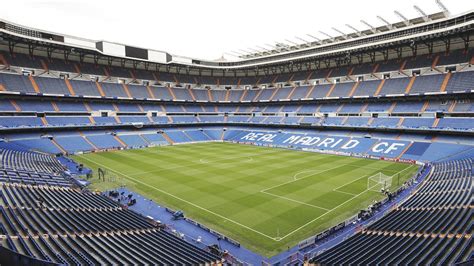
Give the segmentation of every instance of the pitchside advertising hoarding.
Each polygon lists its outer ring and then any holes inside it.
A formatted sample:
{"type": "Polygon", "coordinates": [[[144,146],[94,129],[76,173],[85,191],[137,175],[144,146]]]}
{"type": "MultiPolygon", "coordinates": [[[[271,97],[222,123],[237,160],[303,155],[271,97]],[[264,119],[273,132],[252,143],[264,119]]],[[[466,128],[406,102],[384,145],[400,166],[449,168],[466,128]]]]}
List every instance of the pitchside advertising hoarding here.
{"type": "Polygon", "coordinates": [[[353,221],[353,218],[352,218],[340,223],[335,226],[328,229],[314,236],[302,241],[298,244],[298,249],[302,249],[317,243],[319,241],[336,232],[340,230],[341,230],[347,226],[349,222],[353,221]]]}
{"type": "Polygon", "coordinates": [[[248,133],[239,138],[241,142],[252,142],[257,144],[278,145],[292,146],[302,148],[325,150],[336,150],[348,153],[358,153],[365,152],[373,156],[386,157],[395,157],[401,154],[408,146],[411,142],[396,140],[381,140],[361,138],[352,138],[336,136],[331,136],[308,134],[286,133],[264,132],[248,132],[248,133]]]}

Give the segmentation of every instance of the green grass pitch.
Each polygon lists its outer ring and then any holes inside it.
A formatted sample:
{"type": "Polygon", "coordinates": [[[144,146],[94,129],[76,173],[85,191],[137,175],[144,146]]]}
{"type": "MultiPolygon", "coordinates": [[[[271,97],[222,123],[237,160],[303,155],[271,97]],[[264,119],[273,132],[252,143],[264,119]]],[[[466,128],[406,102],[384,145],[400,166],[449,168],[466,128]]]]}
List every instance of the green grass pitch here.
{"type": "Polygon", "coordinates": [[[287,249],[302,240],[318,233],[350,217],[376,200],[383,199],[381,193],[367,190],[367,178],[380,172],[390,176],[394,175],[392,189],[412,176],[417,170],[417,166],[390,162],[291,150],[226,143],[199,143],[131,150],[84,154],[72,157],[78,162],[82,163],[96,172],[98,167],[108,168],[108,176],[116,177],[110,181],[98,181],[96,177],[92,178],[92,189],[104,190],[124,185],[128,188],[171,208],[183,210],[186,216],[238,241],[246,247],[268,257],[287,249]]]}

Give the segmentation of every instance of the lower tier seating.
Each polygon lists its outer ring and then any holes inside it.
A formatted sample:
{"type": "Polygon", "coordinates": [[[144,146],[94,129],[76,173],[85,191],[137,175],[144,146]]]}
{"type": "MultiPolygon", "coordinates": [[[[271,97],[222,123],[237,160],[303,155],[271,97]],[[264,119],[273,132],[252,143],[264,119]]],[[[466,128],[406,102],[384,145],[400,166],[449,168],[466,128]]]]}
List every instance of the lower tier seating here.
{"type": "Polygon", "coordinates": [[[24,170],[29,171],[44,173],[48,173],[59,174],[66,169],[54,158],[50,155],[42,154],[34,152],[13,150],[7,149],[0,149],[0,167],[6,169],[24,170]]]}
{"type": "Polygon", "coordinates": [[[83,234],[69,233],[65,234],[17,235],[0,235],[1,245],[16,252],[44,261],[62,264],[87,265],[104,265],[108,264],[121,265],[192,265],[216,263],[219,258],[186,242],[167,232],[157,229],[147,229],[145,230],[83,234]]]}
{"type": "Polygon", "coordinates": [[[434,164],[432,174],[419,190],[398,207],[379,220],[333,248],[314,257],[311,262],[316,264],[333,265],[350,263],[363,265],[374,264],[381,264],[426,265],[430,264],[443,265],[451,265],[472,259],[472,255],[473,209],[472,187],[473,181],[473,159],[465,159],[464,160],[450,161],[434,164]]]}
{"type": "Polygon", "coordinates": [[[19,253],[44,261],[63,264],[86,264],[90,265],[107,264],[148,264],[171,265],[191,265],[216,263],[220,258],[185,241],[169,233],[146,220],[143,216],[123,208],[114,201],[102,195],[65,187],[2,183],[0,193],[1,200],[0,211],[0,242],[2,246],[19,253]]]}

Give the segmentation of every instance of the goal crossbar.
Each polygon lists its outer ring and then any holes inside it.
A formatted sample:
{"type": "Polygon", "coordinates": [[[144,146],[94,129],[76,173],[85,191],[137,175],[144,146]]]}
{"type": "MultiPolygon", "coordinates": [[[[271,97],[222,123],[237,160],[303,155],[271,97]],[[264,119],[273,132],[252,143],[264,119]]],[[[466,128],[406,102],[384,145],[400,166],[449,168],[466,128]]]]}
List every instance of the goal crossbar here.
{"type": "Polygon", "coordinates": [[[380,172],[376,174],[369,177],[368,178],[367,190],[375,191],[379,192],[383,190],[387,190],[391,187],[392,183],[393,176],[388,176],[384,174],[380,172]]]}

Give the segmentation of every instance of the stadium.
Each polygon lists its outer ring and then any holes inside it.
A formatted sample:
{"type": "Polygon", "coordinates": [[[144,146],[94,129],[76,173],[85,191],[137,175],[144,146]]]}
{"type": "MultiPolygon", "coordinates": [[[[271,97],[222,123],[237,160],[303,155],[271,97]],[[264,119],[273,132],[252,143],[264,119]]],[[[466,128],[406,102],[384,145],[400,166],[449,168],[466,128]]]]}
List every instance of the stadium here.
{"type": "Polygon", "coordinates": [[[390,23],[380,16],[383,25],[373,26],[366,22],[367,29],[354,31],[319,38],[308,34],[307,41],[279,43],[271,47],[238,52],[233,60],[206,60],[104,40],[93,40],[24,25],[0,18],[0,263],[6,265],[97,265],[101,264],[206,265],[344,265],[401,264],[472,265],[474,258],[473,231],[474,85],[474,13],[471,9],[453,15],[440,0],[436,2],[438,11],[432,13],[415,6],[419,16],[408,19],[398,11],[399,22],[390,23]]]}

